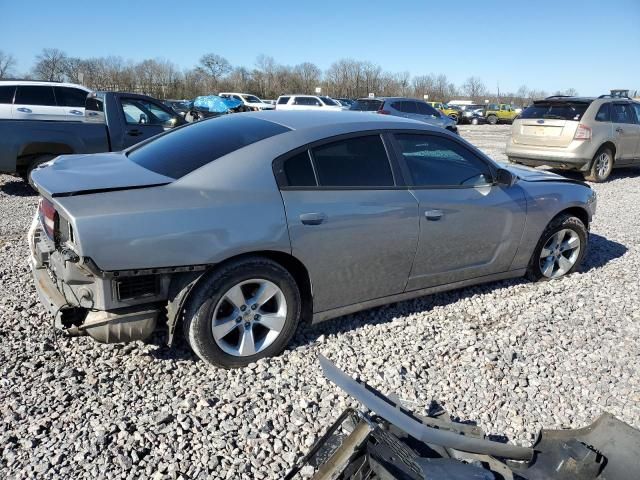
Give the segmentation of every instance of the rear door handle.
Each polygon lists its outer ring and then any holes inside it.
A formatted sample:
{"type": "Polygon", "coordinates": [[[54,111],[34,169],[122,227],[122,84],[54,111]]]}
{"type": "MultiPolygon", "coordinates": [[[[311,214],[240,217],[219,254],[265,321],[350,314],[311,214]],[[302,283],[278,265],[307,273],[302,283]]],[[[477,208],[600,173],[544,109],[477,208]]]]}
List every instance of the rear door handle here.
{"type": "Polygon", "coordinates": [[[433,210],[429,210],[425,211],[425,216],[428,220],[435,221],[441,219],[444,215],[442,210],[438,210],[437,209],[433,210]]]}
{"type": "Polygon", "coordinates": [[[83,112],[78,110],[77,110],[73,109],[75,110],[70,110],[69,113],[75,115],[83,115],[83,112]]]}
{"type": "Polygon", "coordinates": [[[16,109],[18,112],[25,113],[32,113],[32,110],[28,108],[20,107],[16,109]]]}
{"type": "Polygon", "coordinates": [[[319,225],[326,220],[326,215],[323,213],[306,213],[300,215],[300,221],[305,225],[319,225]]]}
{"type": "Polygon", "coordinates": [[[625,132],[624,131],[621,127],[617,127],[616,130],[616,132],[621,133],[625,132]]]}
{"type": "Polygon", "coordinates": [[[130,136],[139,136],[143,134],[143,132],[139,130],[135,129],[131,130],[130,130],[126,133],[130,136]]]}

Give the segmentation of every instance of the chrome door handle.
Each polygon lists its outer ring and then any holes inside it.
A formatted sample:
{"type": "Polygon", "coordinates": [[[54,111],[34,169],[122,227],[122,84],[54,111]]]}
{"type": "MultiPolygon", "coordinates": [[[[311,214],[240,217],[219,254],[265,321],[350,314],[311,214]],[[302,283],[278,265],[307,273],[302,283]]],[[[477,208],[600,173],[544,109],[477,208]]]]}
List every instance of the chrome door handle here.
{"type": "Polygon", "coordinates": [[[32,113],[32,110],[28,108],[20,107],[16,109],[18,112],[27,113],[32,113]]]}
{"type": "Polygon", "coordinates": [[[70,112],[68,113],[75,115],[83,115],[83,112],[78,110],[70,110],[70,112]]]}
{"type": "Polygon", "coordinates": [[[616,132],[621,133],[625,132],[624,131],[621,127],[617,127],[616,130],[616,132]]]}
{"type": "Polygon", "coordinates": [[[442,218],[444,214],[442,210],[436,210],[438,209],[434,210],[429,210],[425,211],[425,216],[427,220],[434,221],[438,220],[442,218]]]}
{"type": "Polygon", "coordinates": [[[307,213],[299,215],[300,220],[302,224],[307,225],[319,225],[326,220],[326,215],[323,213],[307,213]]]}

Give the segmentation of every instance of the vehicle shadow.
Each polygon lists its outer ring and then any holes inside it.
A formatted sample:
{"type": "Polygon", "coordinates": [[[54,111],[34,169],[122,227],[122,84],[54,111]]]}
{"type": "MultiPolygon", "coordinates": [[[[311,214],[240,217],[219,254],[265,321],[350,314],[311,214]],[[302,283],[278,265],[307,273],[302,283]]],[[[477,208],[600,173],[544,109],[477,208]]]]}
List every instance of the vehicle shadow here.
{"type": "Polygon", "coordinates": [[[3,180],[4,180],[0,185],[0,191],[8,195],[20,197],[25,197],[36,196],[37,193],[28,183],[17,177],[13,177],[5,176],[3,180]]]}
{"type": "Polygon", "coordinates": [[[589,237],[589,245],[586,257],[585,258],[580,269],[581,272],[587,272],[595,268],[601,267],[613,260],[619,258],[625,254],[628,250],[626,246],[617,242],[608,239],[598,234],[591,233],[589,237]]]}

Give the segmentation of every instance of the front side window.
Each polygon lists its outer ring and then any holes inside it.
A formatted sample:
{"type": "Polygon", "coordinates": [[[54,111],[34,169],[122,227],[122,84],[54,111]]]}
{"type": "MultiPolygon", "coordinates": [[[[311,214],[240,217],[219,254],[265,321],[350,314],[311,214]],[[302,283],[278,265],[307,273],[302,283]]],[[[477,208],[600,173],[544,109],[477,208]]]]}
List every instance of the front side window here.
{"type": "Polygon", "coordinates": [[[492,183],[492,176],[489,166],[472,152],[456,142],[439,136],[418,134],[397,134],[396,137],[403,157],[411,175],[413,186],[424,187],[462,186],[473,187],[492,183]]]}
{"type": "Polygon", "coordinates": [[[122,99],[121,103],[125,118],[127,124],[146,125],[153,125],[167,127],[175,126],[176,120],[176,116],[154,104],[148,101],[133,99],[122,99]]]}
{"type": "Polygon", "coordinates": [[[264,103],[258,97],[251,95],[245,95],[243,96],[245,101],[251,103],[264,103]]]}
{"type": "Polygon", "coordinates": [[[394,102],[392,105],[393,108],[401,112],[406,113],[413,114],[417,113],[416,103],[412,101],[397,101],[399,102],[394,102]]]}
{"type": "Polygon", "coordinates": [[[88,93],[85,91],[80,89],[69,87],[54,87],[55,94],[57,103],[58,106],[71,107],[84,107],[88,93]]]}
{"type": "Polygon", "coordinates": [[[632,104],[635,111],[636,117],[637,122],[640,123],[640,104],[636,103],[634,103],[632,104]]]}
{"type": "Polygon", "coordinates": [[[417,110],[418,114],[423,115],[432,116],[437,118],[440,117],[439,113],[434,108],[427,104],[428,103],[418,101],[417,103],[416,101],[417,110]]]}
{"type": "Polygon", "coordinates": [[[337,103],[332,99],[328,97],[320,97],[324,104],[328,106],[339,106],[339,104],[337,103]]]}
{"type": "Polygon", "coordinates": [[[596,122],[597,121],[604,122],[610,122],[611,118],[610,113],[610,104],[608,103],[604,103],[606,104],[601,105],[595,117],[596,122]]]}
{"type": "Polygon", "coordinates": [[[319,146],[312,149],[313,160],[318,178],[318,185],[328,187],[389,187],[394,186],[393,174],[385,148],[380,135],[370,135],[337,141],[332,143],[319,146]]]}
{"type": "Polygon", "coordinates": [[[615,123],[631,124],[635,123],[631,105],[630,104],[614,103],[611,107],[611,121],[615,123]]]}
{"type": "Polygon", "coordinates": [[[283,104],[287,104],[290,99],[290,97],[286,96],[282,97],[280,97],[277,102],[277,103],[281,105],[283,104]]]}
{"type": "Polygon", "coordinates": [[[45,106],[56,106],[56,102],[53,89],[51,86],[26,85],[24,86],[18,86],[14,104],[45,106]]]}
{"type": "Polygon", "coordinates": [[[13,100],[16,88],[15,86],[10,86],[6,85],[8,86],[0,86],[0,104],[9,104],[13,103],[13,100]]]}

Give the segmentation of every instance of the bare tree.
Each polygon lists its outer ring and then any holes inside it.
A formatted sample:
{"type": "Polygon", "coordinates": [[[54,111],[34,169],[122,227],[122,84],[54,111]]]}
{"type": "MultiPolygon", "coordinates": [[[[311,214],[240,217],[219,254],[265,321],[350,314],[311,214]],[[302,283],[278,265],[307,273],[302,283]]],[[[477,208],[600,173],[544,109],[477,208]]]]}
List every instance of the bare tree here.
{"type": "Polygon", "coordinates": [[[0,51],[0,79],[8,78],[12,73],[13,69],[16,65],[16,61],[14,56],[1,50],[0,51]]]}
{"type": "Polygon", "coordinates": [[[230,62],[225,58],[217,54],[211,53],[203,55],[200,59],[198,69],[203,73],[209,76],[212,81],[213,87],[216,87],[221,77],[229,73],[232,69],[230,62]]]}
{"type": "Polygon", "coordinates": [[[479,77],[473,76],[468,78],[462,86],[463,93],[472,99],[475,102],[479,102],[486,93],[486,86],[479,77]]]}
{"type": "Polygon", "coordinates": [[[33,69],[34,76],[39,79],[50,81],[63,81],[65,74],[65,64],[67,60],[66,54],[60,50],[55,48],[44,48],[40,54],[36,58],[36,63],[33,69]]]}

